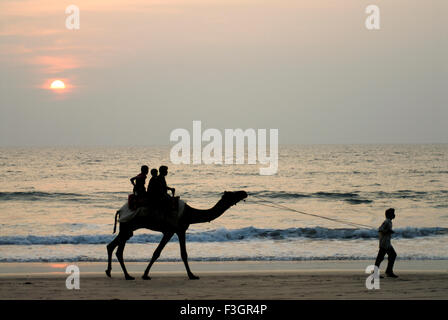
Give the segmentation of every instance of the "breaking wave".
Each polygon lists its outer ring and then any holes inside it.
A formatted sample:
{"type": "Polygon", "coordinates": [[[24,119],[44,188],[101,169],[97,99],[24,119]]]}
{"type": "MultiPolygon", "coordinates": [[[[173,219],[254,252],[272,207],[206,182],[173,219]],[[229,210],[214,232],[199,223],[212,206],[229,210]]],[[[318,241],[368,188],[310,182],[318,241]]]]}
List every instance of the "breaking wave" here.
{"type": "MultiPolygon", "coordinates": [[[[268,229],[261,229],[252,227],[230,230],[224,228],[208,231],[186,233],[188,242],[226,242],[259,240],[285,240],[302,238],[306,239],[323,240],[331,240],[378,239],[378,234],[376,229],[351,229],[347,228],[335,229],[331,229],[318,227],[308,228],[268,229]]],[[[47,245],[70,244],[82,245],[83,244],[108,244],[114,237],[114,235],[99,235],[90,234],[86,235],[74,235],[40,236],[33,235],[23,236],[0,236],[0,245],[47,245]]],[[[405,238],[404,239],[442,236],[448,234],[448,228],[431,227],[429,228],[416,228],[408,227],[395,229],[394,239],[405,238]]],[[[131,238],[127,243],[158,243],[161,238],[161,234],[139,234],[131,238]]],[[[171,241],[177,241],[176,235],[171,241]]]]}

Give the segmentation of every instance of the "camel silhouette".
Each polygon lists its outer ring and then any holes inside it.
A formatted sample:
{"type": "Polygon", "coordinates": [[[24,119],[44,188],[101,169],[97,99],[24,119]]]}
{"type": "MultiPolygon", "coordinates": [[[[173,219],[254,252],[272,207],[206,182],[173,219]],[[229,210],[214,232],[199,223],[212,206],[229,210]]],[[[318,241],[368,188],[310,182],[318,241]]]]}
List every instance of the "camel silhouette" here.
{"type": "Polygon", "coordinates": [[[117,246],[116,256],[124,273],[126,280],[134,280],[134,277],[130,276],[126,269],[123,257],[123,253],[126,243],[133,235],[133,231],[142,228],[162,232],[163,236],[150,261],[142,277],[144,280],[150,280],[149,274],[151,267],[160,255],[162,250],[176,232],[178,237],[181,251],[181,257],[184,263],[189,279],[194,280],[199,278],[192,273],[188,264],[188,257],[186,249],[186,231],[190,224],[209,222],[219,217],[229,208],[247,197],[246,191],[239,191],[233,192],[225,191],[220,200],[211,208],[206,210],[193,208],[186,204],[178,207],[180,208],[169,212],[157,212],[157,210],[145,207],[139,208],[141,212],[128,222],[121,222],[118,235],[107,245],[108,261],[108,266],[105,272],[111,278],[112,262],[112,254],[117,246]]]}

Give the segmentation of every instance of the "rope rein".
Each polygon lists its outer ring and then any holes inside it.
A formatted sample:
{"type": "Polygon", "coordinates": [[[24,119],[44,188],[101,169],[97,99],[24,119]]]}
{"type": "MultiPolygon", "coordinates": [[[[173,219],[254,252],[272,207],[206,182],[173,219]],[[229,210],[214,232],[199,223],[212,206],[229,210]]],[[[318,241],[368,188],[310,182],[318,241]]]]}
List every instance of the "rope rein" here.
{"type": "Polygon", "coordinates": [[[258,201],[256,200],[247,200],[260,205],[261,205],[278,209],[281,209],[301,214],[320,218],[340,223],[363,229],[374,229],[376,228],[366,225],[352,222],[336,219],[314,214],[301,211],[279,204],[273,202],[252,194],[249,195],[252,197],[258,199],[258,201]]]}

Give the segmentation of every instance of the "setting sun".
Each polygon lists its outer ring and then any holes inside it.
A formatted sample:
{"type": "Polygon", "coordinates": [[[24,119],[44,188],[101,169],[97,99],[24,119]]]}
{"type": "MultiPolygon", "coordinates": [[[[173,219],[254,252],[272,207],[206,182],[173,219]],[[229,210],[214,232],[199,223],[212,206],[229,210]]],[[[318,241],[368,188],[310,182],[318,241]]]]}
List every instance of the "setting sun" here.
{"type": "Polygon", "coordinates": [[[59,80],[56,80],[52,82],[50,86],[51,89],[65,89],[66,87],[63,81],[59,80]]]}

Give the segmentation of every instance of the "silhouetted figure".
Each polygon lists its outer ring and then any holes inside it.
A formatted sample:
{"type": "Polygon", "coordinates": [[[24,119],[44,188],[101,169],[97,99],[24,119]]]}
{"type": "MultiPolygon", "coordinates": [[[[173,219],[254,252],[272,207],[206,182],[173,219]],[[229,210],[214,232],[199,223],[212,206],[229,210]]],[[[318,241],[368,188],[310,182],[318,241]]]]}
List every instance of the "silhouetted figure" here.
{"type": "Polygon", "coordinates": [[[379,268],[381,263],[384,259],[386,253],[388,256],[388,263],[387,268],[385,273],[389,277],[397,278],[398,276],[394,274],[393,270],[393,266],[397,255],[391,243],[391,236],[394,232],[392,229],[392,221],[395,217],[395,210],[392,208],[388,208],[385,213],[386,219],[383,223],[378,229],[379,233],[379,251],[375,263],[375,265],[379,268]]]}
{"type": "Polygon", "coordinates": [[[128,204],[130,209],[133,210],[145,204],[146,200],[146,194],[145,183],[147,174],[149,170],[148,166],[144,165],[141,168],[141,173],[138,175],[130,179],[130,180],[134,187],[133,190],[133,194],[129,195],[128,200],[128,204]]]}
{"type": "Polygon", "coordinates": [[[157,201],[160,194],[157,178],[158,176],[158,170],[154,168],[152,169],[151,170],[151,178],[148,184],[147,193],[147,197],[151,204],[155,204],[157,201]]]}
{"type": "Polygon", "coordinates": [[[175,188],[168,187],[165,178],[168,173],[168,167],[166,166],[161,166],[159,169],[159,175],[157,178],[158,184],[159,182],[160,192],[161,193],[160,195],[162,200],[165,199],[170,198],[170,197],[167,192],[168,192],[169,189],[171,191],[173,196],[174,196],[175,192],[175,188]]]}
{"type": "Polygon", "coordinates": [[[173,198],[166,192],[169,190],[171,191],[174,198],[175,189],[167,186],[165,178],[168,173],[168,166],[161,166],[159,169],[159,175],[155,179],[152,187],[151,188],[151,193],[154,206],[160,208],[169,208],[176,203],[171,201],[173,198]]]}
{"type": "Polygon", "coordinates": [[[147,175],[149,171],[149,170],[148,166],[144,165],[141,168],[141,173],[134,177],[130,179],[131,182],[134,187],[133,190],[134,195],[139,198],[143,198],[146,194],[146,190],[145,185],[147,175]]]}

